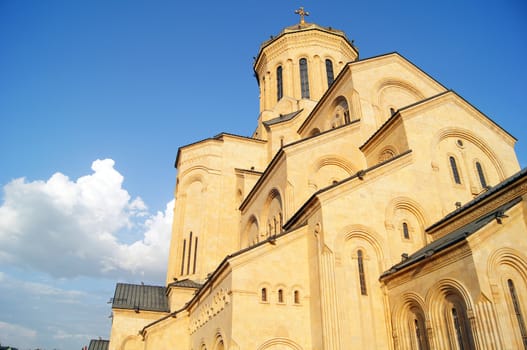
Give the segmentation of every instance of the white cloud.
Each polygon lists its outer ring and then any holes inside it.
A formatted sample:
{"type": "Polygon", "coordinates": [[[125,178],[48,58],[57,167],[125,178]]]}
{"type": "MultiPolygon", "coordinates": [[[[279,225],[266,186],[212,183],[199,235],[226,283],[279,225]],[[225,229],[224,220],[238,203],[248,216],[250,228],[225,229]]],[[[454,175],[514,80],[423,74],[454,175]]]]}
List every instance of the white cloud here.
{"type": "Polygon", "coordinates": [[[37,332],[35,330],[31,329],[15,324],[8,323],[0,321],[0,338],[5,345],[15,345],[19,347],[29,347],[37,336],[37,332]]]}
{"type": "Polygon", "coordinates": [[[46,181],[38,181],[28,182],[22,178],[14,180],[4,186],[4,202],[0,208],[0,264],[2,262],[46,272],[55,277],[98,276],[115,276],[153,274],[159,278],[165,272],[174,202],[168,203],[165,211],[152,215],[148,213],[146,205],[139,197],[132,199],[129,194],[122,186],[124,178],[114,167],[114,161],[110,159],[94,161],[92,165],[93,173],[79,178],[74,182],[62,173],[55,173],[46,181]],[[132,231],[140,234],[143,238],[130,244],[124,243],[120,237],[125,231],[132,231]]]}

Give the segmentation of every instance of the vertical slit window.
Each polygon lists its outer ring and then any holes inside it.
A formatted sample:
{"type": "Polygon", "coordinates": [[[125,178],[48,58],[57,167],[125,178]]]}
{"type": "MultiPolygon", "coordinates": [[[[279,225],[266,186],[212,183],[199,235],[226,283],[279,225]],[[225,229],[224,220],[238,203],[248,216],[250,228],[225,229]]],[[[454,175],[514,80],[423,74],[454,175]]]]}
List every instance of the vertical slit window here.
{"type": "Polygon", "coordinates": [[[524,348],[527,349],[527,329],[526,329],[518,298],[513,281],[509,278],[508,283],[508,284],[510,295],[512,302],[514,310],[518,323],[520,330],[521,335],[524,348]]]}
{"type": "Polygon", "coordinates": [[[294,292],[294,303],[296,304],[300,304],[300,301],[299,292],[300,291],[296,290],[294,292]]]}
{"type": "Polygon", "coordinates": [[[193,274],[197,273],[196,272],[196,265],[197,255],[198,241],[198,237],[195,237],[194,253],[193,270],[193,274]]]}
{"type": "Polygon", "coordinates": [[[189,243],[189,247],[187,261],[187,275],[191,274],[190,273],[190,269],[192,246],[192,230],[190,233],[189,243]]]}
{"type": "Polygon", "coordinates": [[[277,79],[277,101],[279,101],[282,99],[283,95],[283,87],[282,70],[282,66],[278,66],[276,71],[277,79]]]}
{"type": "Polygon", "coordinates": [[[334,81],[334,76],[332,60],[326,59],[325,61],[327,77],[328,88],[331,86],[334,81]]]}
{"type": "Polygon", "coordinates": [[[409,239],[410,238],[409,235],[409,231],[408,224],[405,222],[403,222],[402,226],[403,232],[403,236],[405,239],[409,239]]]}
{"type": "Polygon", "coordinates": [[[365,278],[364,267],[363,258],[363,254],[362,250],[358,250],[357,252],[358,262],[359,280],[361,293],[363,295],[367,295],[366,283],[365,278]]]}
{"type": "Polygon", "coordinates": [[[476,162],[476,168],[482,189],[487,187],[487,183],[481,164],[478,162],[476,162]]]}
{"type": "Polygon", "coordinates": [[[449,159],[450,164],[452,172],[453,177],[456,184],[461,184],[460,176],[455,158],[452,156],[450,156],[449,159]]]}
{"type": "Polygon", "coordinates": [[[181,264],[181,269],[180,274],[183,275],[184,271],[184,263],[186,252],[186,241],[184,238],[183,245],[182,257],[181,264]]]}
{"type": "Polygon", "coordinates": [[[283,303],[284,302],[283,295],[283,291],[284,290],[280,289],[278,291],[278,301],[279,303],[283,303]]]}
{"type": "Polygon", "coordinates": [[[308,76],[308,72],[307,59],[303,58],[299,61],[300,72],[301,90],[301,97],[304,98],[310,98],[309,85],[308,76]]]}
{"type": "Polygon", "coordinates": [[[462,332],[461,324],[456,308],[452,308],[452,314],[456,336],[458,344],[460,350],[464,350],[465,349],[464,345],[463,336],[463,330],[462,332]]]}
{"type": "Polygon", "coordinates": [[[423,350],[421,330],[419,326],[419,321],[416,319],[414,319],[415,334],[416,336],[418,346],[418,350],[423,350]]]}

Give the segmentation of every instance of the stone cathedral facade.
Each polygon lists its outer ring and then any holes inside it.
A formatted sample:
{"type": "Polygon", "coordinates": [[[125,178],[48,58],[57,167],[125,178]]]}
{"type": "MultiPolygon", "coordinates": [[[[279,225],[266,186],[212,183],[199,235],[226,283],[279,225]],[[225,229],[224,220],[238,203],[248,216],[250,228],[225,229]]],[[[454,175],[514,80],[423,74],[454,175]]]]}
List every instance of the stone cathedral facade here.
{"type": "Polygon", "coordinates": [[[300,9],[301,21],[262,44],[253,65],[260,91],[260,112],[254,133],[249,137],[225,133],[179,148],[176,161],[177,173],[175,212],[165,286],[118,284],[114,295],[110,349],[256,350],[443,349],[527,349],[527,170],[521,170],[514,151],[515,138],[462,97],[447,88],[396,52],[360,60],[358,50],[342,31],[303,21],[306,13],[300,9]]]}

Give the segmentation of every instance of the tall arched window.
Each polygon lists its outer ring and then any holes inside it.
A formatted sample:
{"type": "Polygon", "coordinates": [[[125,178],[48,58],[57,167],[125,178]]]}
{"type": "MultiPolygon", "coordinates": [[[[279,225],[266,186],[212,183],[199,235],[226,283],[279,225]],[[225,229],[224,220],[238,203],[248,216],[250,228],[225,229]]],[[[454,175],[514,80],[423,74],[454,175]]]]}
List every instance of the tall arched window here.
{"type": "Polygon", "coordinates": [[[294,303],[296,304],[300,304],[300,299],[299,292],[300,291],[296,290],[294,292],[294,303]]]}
{"type": "Polygon", "coordinates": [[[277,79],[277,101],[279,101],[282,99],[283,95],[283,89],[282,70],[282,66],[278,66],[276,71],[277,79]]]}
{"type": "Polygon", "coordinates": [[[508,282],[509,291],[514,310],[520,331],[524,348],[527,349],[527,330],[524,321],[521,308],[520,309],[520,304],[513,281],[510,279],[506,282],[508,282]]]}
{"type": "Polygon", "coordinates": [[[452,156],[450,156],[449,159],[450,164],[452,172],[453,177],[456,184],[461,184],[460,176],[455,158],[452,156]]]}
{"type": "Polygon", "coordinates": [[[482,188],[486,188],[487,187],[487,183],[481,164],[478,162],[475,163],[475,164],[478,175],[482,188]]]}
{"type": "Polygon", "coordinates": [[[299,61],[300,72],[301,90],[301,97],[304,98],[310,98],[309,85],[308,76],[308,72],[307,59],[303,58],[299,61]]]}
{"type": "Polygon", "coordinates": [[[402,226],[403,232],[403,236],[405,239],[409,239],[410,238],[409,235],[409,231],[408,224],[405,222],[403,222],[402,226]]]}
{"type": "Polygon", "coordinates": [[[278,303],[284,303],[283,292],[282,288],[281,290],[280,288],[278,291],[278,303]]]}
{"type": "Polygon", "coordinates": [[[332,61],[330,59],[326,59],[325,61],[327,77],[328,86],[329,88],[332,84],[334,80],[334,76],[333,67],[332,61]]]}
{"type": "Polygon", "coordinates": [[[460,296],[455,294],[451,294],[447,296],[447,306],[445,309],[445,320],[451,324],[447,327],[454,333],[450,333],[450,339],[458,345],[457,349],[464,350],[468,350],[475,349],[474,340],[470,323],[468,318],[466,304],[460,296]]]}
{"type": "Polygon", "coordinates": [[[184,239],[183,242],[183,249],[182,254],[181,269],[180,274],[183,275],[184,271],[184,266],[186,251],[186,239],[184,239]]]}
{"type": "Polygon", "coordinates": [[[361,293],[363,295],[367,295],[366,283],[365,278],[364,268],[363,259],[363,254],[362,250],[358,250],[357,252],[358,264],[359,280],[361,293]]]}

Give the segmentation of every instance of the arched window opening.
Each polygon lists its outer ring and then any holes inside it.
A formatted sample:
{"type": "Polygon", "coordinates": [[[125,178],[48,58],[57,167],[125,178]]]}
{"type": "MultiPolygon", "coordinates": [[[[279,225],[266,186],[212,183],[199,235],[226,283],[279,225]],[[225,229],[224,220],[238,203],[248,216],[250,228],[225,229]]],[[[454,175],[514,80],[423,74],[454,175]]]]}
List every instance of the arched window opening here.
{"type": "Polygon", "coordinates": [[[482,188],[487,188],[488,185],[484,174],[483,169],[480,163],[478,162],[476,162],[476,168],[480,182],[482,188]]]}
{"type": "Polygon", "coordinates": [[[262,288],[261,291],[261,300],[262,302],[266,302],[268,301],[267,296],[267,290],[266,288],[262,288]]]}
{"type": "Polygon", "coordinates": [[[512,303],[520,331],[524,348],[527,349],[527,330],[524,321],[520,304],[513,281],[510,279],[506,282],[508,282],[509,291],[512,303]]]}
{"type": "Polygon", "coordinates": [[[403,237],[406,239],[410,239],[409,232],[408,224],[405,222],[404,221],[402,225],[403,233],[403,237]]]}
{"type": "Polygon", "coordinates": [[[284,303],[283,292],[282,288],[281,290],[280,288],[278,291],[278,303],[284,303]]]}
{"type": "Polygon", "coordinates": [[[296,290],[294,292],[294,303],[296,304],[300,304],[300,297],[299,292],[300,291],[296,290]]]}
{"type": "Polygon", "coordinates": [[[448,323],[447,327],[449,330],[449,334],[451,341],[456,343],[458,349],[465,350],[475,349],[475,345],[470,322],[468,318],[466,304],[460,296],[455,294],[449,294],[446,298],[447,305],[444,316],[448,323]]]}
{"type": "Polygon", "coordinates": [[[308,75],[307,59],[303,58],[299,61],[300,72],[301,90],[301,97],[304,98],[310,98],[309,86],[308,75]]]}
{"type": "Polygon", "coordinates": [[[361,295],[367,295],[366,283],[365,278],[364,268],[363,259],[363,254],[362,250],[357,250],[358,263],[359,279],[361,295]]]}
{"type": "Polygon", "coordinates": [[[283,223],[283,216],[281,212],[279,214],[279,224],[280,232],[282,231],[283,223]]]}
{"type": "Polygon", "coordinates": [[[452,172],[452,175],[456,184],[461,184],[461,181],[457,165],[455,158],[452,156],[450,156],[449,159],[452,172]]]}
{"type": "Polygon", "coordinates": [[[328,88],[331,86],[334,81],[334,77],[333,66],[332,62],[330,59],[326,59],[325,61],[327,77],[328,88]]]}
{"type": "Polygon", "coordinates": [[[277,79],[277,101],[279,101],[282,99],[283,95],[283,89],[282,70],[282,66],[278,66],[276,71],[277,79]]]}

